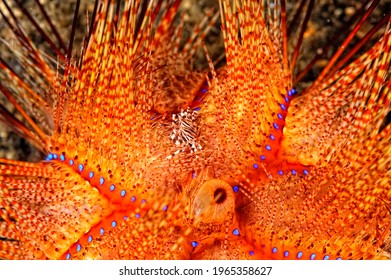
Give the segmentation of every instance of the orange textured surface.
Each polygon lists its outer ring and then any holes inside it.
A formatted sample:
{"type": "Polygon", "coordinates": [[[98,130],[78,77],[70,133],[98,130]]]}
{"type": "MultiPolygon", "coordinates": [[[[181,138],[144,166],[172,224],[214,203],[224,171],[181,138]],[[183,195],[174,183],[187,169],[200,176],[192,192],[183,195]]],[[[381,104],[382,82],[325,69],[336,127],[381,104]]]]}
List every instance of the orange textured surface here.
{"type": "MultiPolygon", "coordinates": [[[[211,13],[194,31],[194,35],[181,47],[182,27],[173,25],[180,1],[152,1],[148,3],[129,0],[119,9],[110,0],[98,4],[92,32],[86,41],[80,61],[70,59],[58,48],[59,66],[35,49],[33,43],[19,30],[15,31],[20,47],[14,57],[26,68],[24,76],[17,74],[5,60],[0,59],[0,90],[25,119],[21,122],[1,107],[1,119],[48,156],[42,162],[32,163],[0,159],[0,259],[364,259],[391,258],[391,126],[389,122],[391,87],[391,34],[389,13],[385,17],[379,42],[345,66],[337,63],[345,57],[334,56],[315,82],[299,94],[294,89],[296,74],[292,72],[290,42],[286,32],[285,1],[273,3],[245,0],[234,5],[224,0],[219,1],[226,54],[226,66],[216,71],[211,60],[209,73],[191,70],[191,56],[218,17],[211,13]]],[[[359,14],[364,20],[378,1],[368,1],[370,5],[359,14]]]]}

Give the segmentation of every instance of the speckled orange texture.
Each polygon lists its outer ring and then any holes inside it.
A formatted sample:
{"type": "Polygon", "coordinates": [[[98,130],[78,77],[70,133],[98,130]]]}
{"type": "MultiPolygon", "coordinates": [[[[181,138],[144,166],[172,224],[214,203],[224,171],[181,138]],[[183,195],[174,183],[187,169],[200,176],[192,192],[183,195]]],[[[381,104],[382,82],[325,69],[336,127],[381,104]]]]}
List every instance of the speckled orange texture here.
{"type": "Polygon", "coordinates": [[[4,60],[0,61],[1,80],[0,89],[25,119],[21,123],[3,110],[2,118],[48,156],[42,162],[30,163],[0,159],[0,258],[7,259],[335,259],[367,259],[390,258],[391,194],[391,127],[386,120],[390,110],[390,88],[391,32],[388,25],[380,41],[351,63],[343,67],[331,59],[326,69],[310,87],[299,93],[295,91],[285,20],[284,0],[273,5],[249,0],[234,4],[222,0],[220,6],[227,64],[217,71],[210,60],[210,74],[191,70],[191,56],[218,16],[211,14],[194,30],[195,36],[181,47],[182,28],[171,24],[181,1],[144,2],[126,1],[118,13],[115,5],[109,1],[98,4],[94,27],[79,63],[60,56],[60,70],[45,56],[35,50],[28,39],[19,34],[21,49],[15,55],[26,68],[25,76],[18,76],[4,60]],[[135,19],[142,10],[141,20],[135,19]]]}

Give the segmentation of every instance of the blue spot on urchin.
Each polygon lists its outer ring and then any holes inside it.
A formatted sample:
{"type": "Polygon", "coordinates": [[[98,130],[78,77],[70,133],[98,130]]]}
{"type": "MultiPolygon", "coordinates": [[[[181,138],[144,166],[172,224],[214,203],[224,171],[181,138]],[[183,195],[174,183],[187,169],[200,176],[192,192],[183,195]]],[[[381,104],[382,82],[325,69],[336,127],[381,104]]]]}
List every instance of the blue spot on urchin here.
{"type": "Polygon", "coordinates": [[[251,256],[255,255],[254,254],[254,251],[250,251],[249,254],[251,256]]]}
{"type": "Polygon", "coordinates": [[[284,104],[280,104],[281,109],[285,111],[286,109],[285,105],[284,104]]]}
{"type": "Polygon", "coordinates": [[[49,153],[46,158],[46,160],[52,160],[53,158],[53,154],[51,153],[49,153]]]}
{"type": "Polygon", "coordinates": [[[279,170],[278,173],[281,177],[283,175],[283,171],[281,170],[279,170]]]}
{"type": "Polygon", "coordinates": [[[117,222],[116,221],[112,221],[111,225],[113,228],[117,226],[117,222]]]}
{"type": "Polygon", "coordinates": [[[135,216],[137,219],[140,218],[140,214],[138,213],[136,213],[135,216]]]}
{"type": "Polygon", "coordinates": [[[254,163],[256,164],[253,164],[253,168],[256,169],[258,169],[258,164],[254,163]]]}
{"type": "Polygon", "coordinates": [[[261,160],[265,160],[267,158],[263,155],[261,155],[260,158],[261,160]]]}
{"type": "Polygon", "coordinates": [[[121,190],[120,194],[123,198],[126,194],[126,191],[125,190],[121,190]]]}
{"type": "Polygon", "coordinates": [[[100,177],[99,182],[101,186],[104,184],[105,180],[103,177],[100,177]]]}
{"type": "Polygon", "coordinates": [[[275,247],[272,248],[272,252],[273,254],[277,253],[278,249],[275,247]]]}
{"type": "Polygon", "coordinates": [[[60,160],[63,161],[65,161],[65,157],[62,153],[60,156],[60,160]]]}
{"type": "Polygon", "coordinates": [[[78,167],[78,169],[81,173],[84,169],[84,165],[83,164],[79,164],[78,167]]]}
{"type": "Polygon", "coordinates": [[[289,251],[285,251],[284,253],[284,257],[288,257],[289,255],[289,251]]]}
{"type": "Polygon", "coordinates": [[[235,193],[237,193],[239,190],[239,186],[235,185],[237,186],[233,186],[233,188],[232,188],[235,193]]]}
{"type": "Polygon", "coordinates": [[[297,174],[296,170],[292,169],[291,171],[292,175],[296,175],[297,174]]]}
{"type": "Polygon", "coordinates": [[[195,248],[200,244],[196,241],[192,241],[191,244],[192,247],[195,248]]]}
{"type": "Polygon", "coordinates": [[[93,239],[91,235],[88,237],[88,241],[89,243],[92,242],[93,239]]]}
{"type": "Polygon", "coordinates": [[[78,253],[81,249],[81,245],[79,244],[78,244],[76,250],[78,253]]]}
{"type": "Polygon", "coordinates": [[[265,146],[266,150],[271,151],[271,147],[268,145],[265,146]]]}
{"type": "Polygon", "coordinates": [[[310,260],[314,260],[316,256],[316,254],[314,253],[310,255],[310,260]]]}
{"type": "Polygon", "coordinates": [[[90,179],[93,178],[94,174],[94,172],[90,171],[89,173],[89,177],[90,179]]]}
{"type": "Polygon", "coordinates": [[[324,260],[329,260],[329,255],[325,255],[323,259],[324,260]]]}
{"type": "Polygon", "coordinates": [[[237,228],[233,230],[232,233],[233,235],[238,236],[240,235],[240,232],[238,228],[237,228]]]}
{"type": "Polygon", "coordinates": [[[275,121],[273,124],[273,127],[277,130],[279,130],[279,126],[278,125],[275,121]]]}
{"type": "Polygon", "coordinates": [[[271,140],[275,140],[275,136],[272,134],[271,133],[270,138],[271,140]]]}
{"type": "Polygon", "coordinates": [[[66,254],[66,259],[69,260],[71,256],[71,254],[69,253],[66,254]]]}
{"type": "Polygon", "coordinates": [[[72,167],[74,163],[74,160],[70,159],[69,162],[69,163],[72,167]]]}
{"type": "Polygon", "coordinates": [[[297,254],[297,258],[299,259],[303,256],[303,252],[301,251],[300,250],[297,254]]]}
{"type": "Polygon", "coordinates": [[[304,175],[308,175],[310,173],[306,170],[303,171],[304,175]]]}
{"type": "Polygon", "coordinates": [[[136,197],[134,196],[131,197],[131,202],[135,202],[136,201],[136,197]]]}
{"type": "Polygon", "coordinates": [[[111,192],[114,191],[115,187],[115,185],[113,184],[111,185],[110,186],[110,190],[111,192]]]}
{"type": "Polygon", "coordinates": [[[163,208],[164,209],[162,210],[166,212],[168,208],[168,206],[166,204],[163,208]]]}
{"type": "Polygon", "coordinates": [[[103,235],[105,231],[104,228],[100,228],[100,235],[103,235]]]}

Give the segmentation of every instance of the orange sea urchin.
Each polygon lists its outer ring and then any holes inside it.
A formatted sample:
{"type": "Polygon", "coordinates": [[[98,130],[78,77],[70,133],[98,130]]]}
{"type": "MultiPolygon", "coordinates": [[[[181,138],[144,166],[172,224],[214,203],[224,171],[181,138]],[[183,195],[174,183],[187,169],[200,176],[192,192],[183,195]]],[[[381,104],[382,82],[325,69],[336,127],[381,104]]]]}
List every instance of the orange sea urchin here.
{"type": "Polygon", "coordinates": [[[20,121],[3,106],[0,111],[2,119],[46,155],[46,159],[34,163],[0,159],[0,259],[340,259],[369,259],[390,258],[391,194],[391,128],[389,124],[391,88],[391,33],[389,12],[347,55],[343,51],[379,1],[369,0],[364,4],[348,37],[311,86],[299,93],[294,87],[307,70],[295,75],[294,71],[304,32],[314,0],[302,0],[293,19],[299,27],[295,38],[288,29],[285,1],[220,0],[220,8],[227,66],[216,70],[210,58],[208,75],[191,68],[191,55],[201,42],[216,19],[216,15],[208,15],[185,44],[181,44],[182,25],[172,25],[181,1],[125,1],[121,3],[107,0],[96,2],[92,24],[79,60],[72,58],[73,34],[68,47],[57,46],[43,30],[39,31],[57,58],[58,62],[38,51],[18,23],[11,9],[3,8],[3,17],[14,32],[18,47],[14,49],[14,58],[25,71],[21,74],[0,57],[0,90],[24,118],[20,121]],[[383,36],[363,54],[357,55],[358,49],[381,28],[383,36]]]}

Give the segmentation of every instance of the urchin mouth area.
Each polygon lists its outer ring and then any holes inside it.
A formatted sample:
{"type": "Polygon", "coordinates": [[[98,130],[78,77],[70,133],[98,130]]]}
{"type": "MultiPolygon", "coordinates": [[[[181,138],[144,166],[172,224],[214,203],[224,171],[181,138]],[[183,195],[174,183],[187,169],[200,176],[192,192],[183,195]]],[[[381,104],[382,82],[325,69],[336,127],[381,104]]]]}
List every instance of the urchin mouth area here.
{"type": "Polygon", "coordinates": [[[226,190],[222,188],[219,188],[214,191],[214,199],[217,204],[221,204],[225,202],[227,198],[227,194],[226,190]]]}

